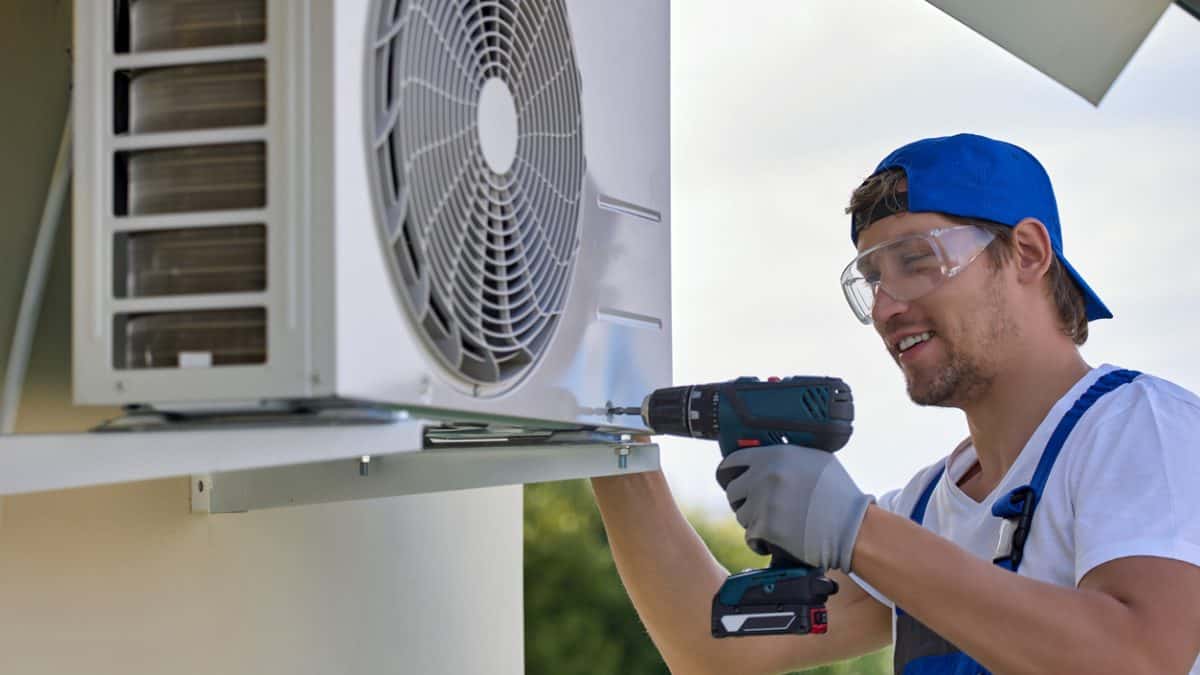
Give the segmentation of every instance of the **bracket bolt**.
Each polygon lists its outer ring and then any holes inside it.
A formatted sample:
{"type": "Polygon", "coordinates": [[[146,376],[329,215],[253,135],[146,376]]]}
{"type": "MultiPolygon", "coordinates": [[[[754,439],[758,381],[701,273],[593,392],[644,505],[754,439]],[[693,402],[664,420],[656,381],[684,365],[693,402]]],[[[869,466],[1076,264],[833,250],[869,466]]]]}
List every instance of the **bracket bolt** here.
{"type": "Polygon", "coordinates": [[[615,448],[618,460],[618,469],[623,470],[628,469],[628,458],[631,451],[631,446],[632,436],[629,434],[621,434],[620,438],[621,444],[615,448]]]}

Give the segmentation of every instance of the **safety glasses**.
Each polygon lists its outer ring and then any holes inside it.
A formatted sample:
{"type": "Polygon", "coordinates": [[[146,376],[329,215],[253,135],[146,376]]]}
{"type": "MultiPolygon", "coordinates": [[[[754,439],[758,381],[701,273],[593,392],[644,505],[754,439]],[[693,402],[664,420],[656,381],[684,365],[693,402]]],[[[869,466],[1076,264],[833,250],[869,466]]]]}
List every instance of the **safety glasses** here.
{"type": "Polygon", "coordinates": [[[859,254],[845,269],[841,276],[841,285],[847,301],[856,317],[864,324],[869,325],[872,320],[872,310],[878,293],[881,289],[894,299],[903,302],[915,300],[929,293],[970,265],[995,237],[992,233],[972,225],[936,229],[925,233],[904,236],[875,245],[859,254]]]}

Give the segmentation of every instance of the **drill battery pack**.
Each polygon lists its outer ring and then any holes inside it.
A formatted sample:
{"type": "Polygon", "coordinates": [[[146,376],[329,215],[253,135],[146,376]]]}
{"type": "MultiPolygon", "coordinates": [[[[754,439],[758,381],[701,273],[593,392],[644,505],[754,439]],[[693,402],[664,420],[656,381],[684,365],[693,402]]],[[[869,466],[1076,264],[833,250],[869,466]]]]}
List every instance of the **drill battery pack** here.
{"type": "Polygon", "coordinates": [[[714,597],[712,613],[712,636],[718,638],[762,635],[807,634],[823,634],[828,628],[825,603],[829,595],[837,593],[837,583],[824,576],[821,570],[809,567],[749,570],[729,577],[714,597]]]}

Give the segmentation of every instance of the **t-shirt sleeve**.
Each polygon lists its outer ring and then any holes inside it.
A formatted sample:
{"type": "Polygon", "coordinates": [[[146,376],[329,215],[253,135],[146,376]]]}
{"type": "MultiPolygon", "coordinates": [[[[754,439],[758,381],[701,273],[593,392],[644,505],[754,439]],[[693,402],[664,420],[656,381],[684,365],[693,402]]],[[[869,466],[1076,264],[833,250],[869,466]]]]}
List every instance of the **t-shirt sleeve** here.
{"type": "Polygon", "coordinates": [[[1091,570],[1107,562],[1128,556],[1150,556],[1174,559],[1200,566],[1200,485],[1200,407],[1194,399],[1142,388],[1124,408],[1109,414],[1080,440],[1089,444],[1087,452],[1077,454],[1069,478],[1075,516],[1075,584],[1091,570]]]}

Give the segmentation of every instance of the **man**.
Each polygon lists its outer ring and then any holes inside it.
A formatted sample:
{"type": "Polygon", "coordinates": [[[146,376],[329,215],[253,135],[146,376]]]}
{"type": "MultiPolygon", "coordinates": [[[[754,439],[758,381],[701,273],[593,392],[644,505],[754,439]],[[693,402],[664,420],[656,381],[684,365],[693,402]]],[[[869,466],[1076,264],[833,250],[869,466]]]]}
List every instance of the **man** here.
{"type": "Polygon", "coordinates": [[[745,449],[726,458],[720,468],[741,471],[725,488],[752,548],[767,540],[810,564],[826,567],[842,589],[829,602],[830,628],[826,636],[713,639],[708,636],[711,597],[726,575],[679,513],[660,473],[596,479],[592,481],[622,579],[652,638],[675,673],[769,673],[801,668],[870,652],[894,641],[897,673],[1200,673],[1200,398],[1163,380],[1107,365],[1093,368],[1079,354],[1090,321],[1112,315],[1064,256],[1057,208],[1049,178],[1034,156],[1013,145],[967,134],[919,141],[893,151],[852,195],[849,211],[858,254],[842,274],[843,290],[856,317],[875,328],[906,378],[909,396],[920,405],[955,407],[965,412],[968,436],[946,459],[918,473],[905,487],[874,500],[859,490],[832,454],[788,445],[745,449]]]}

